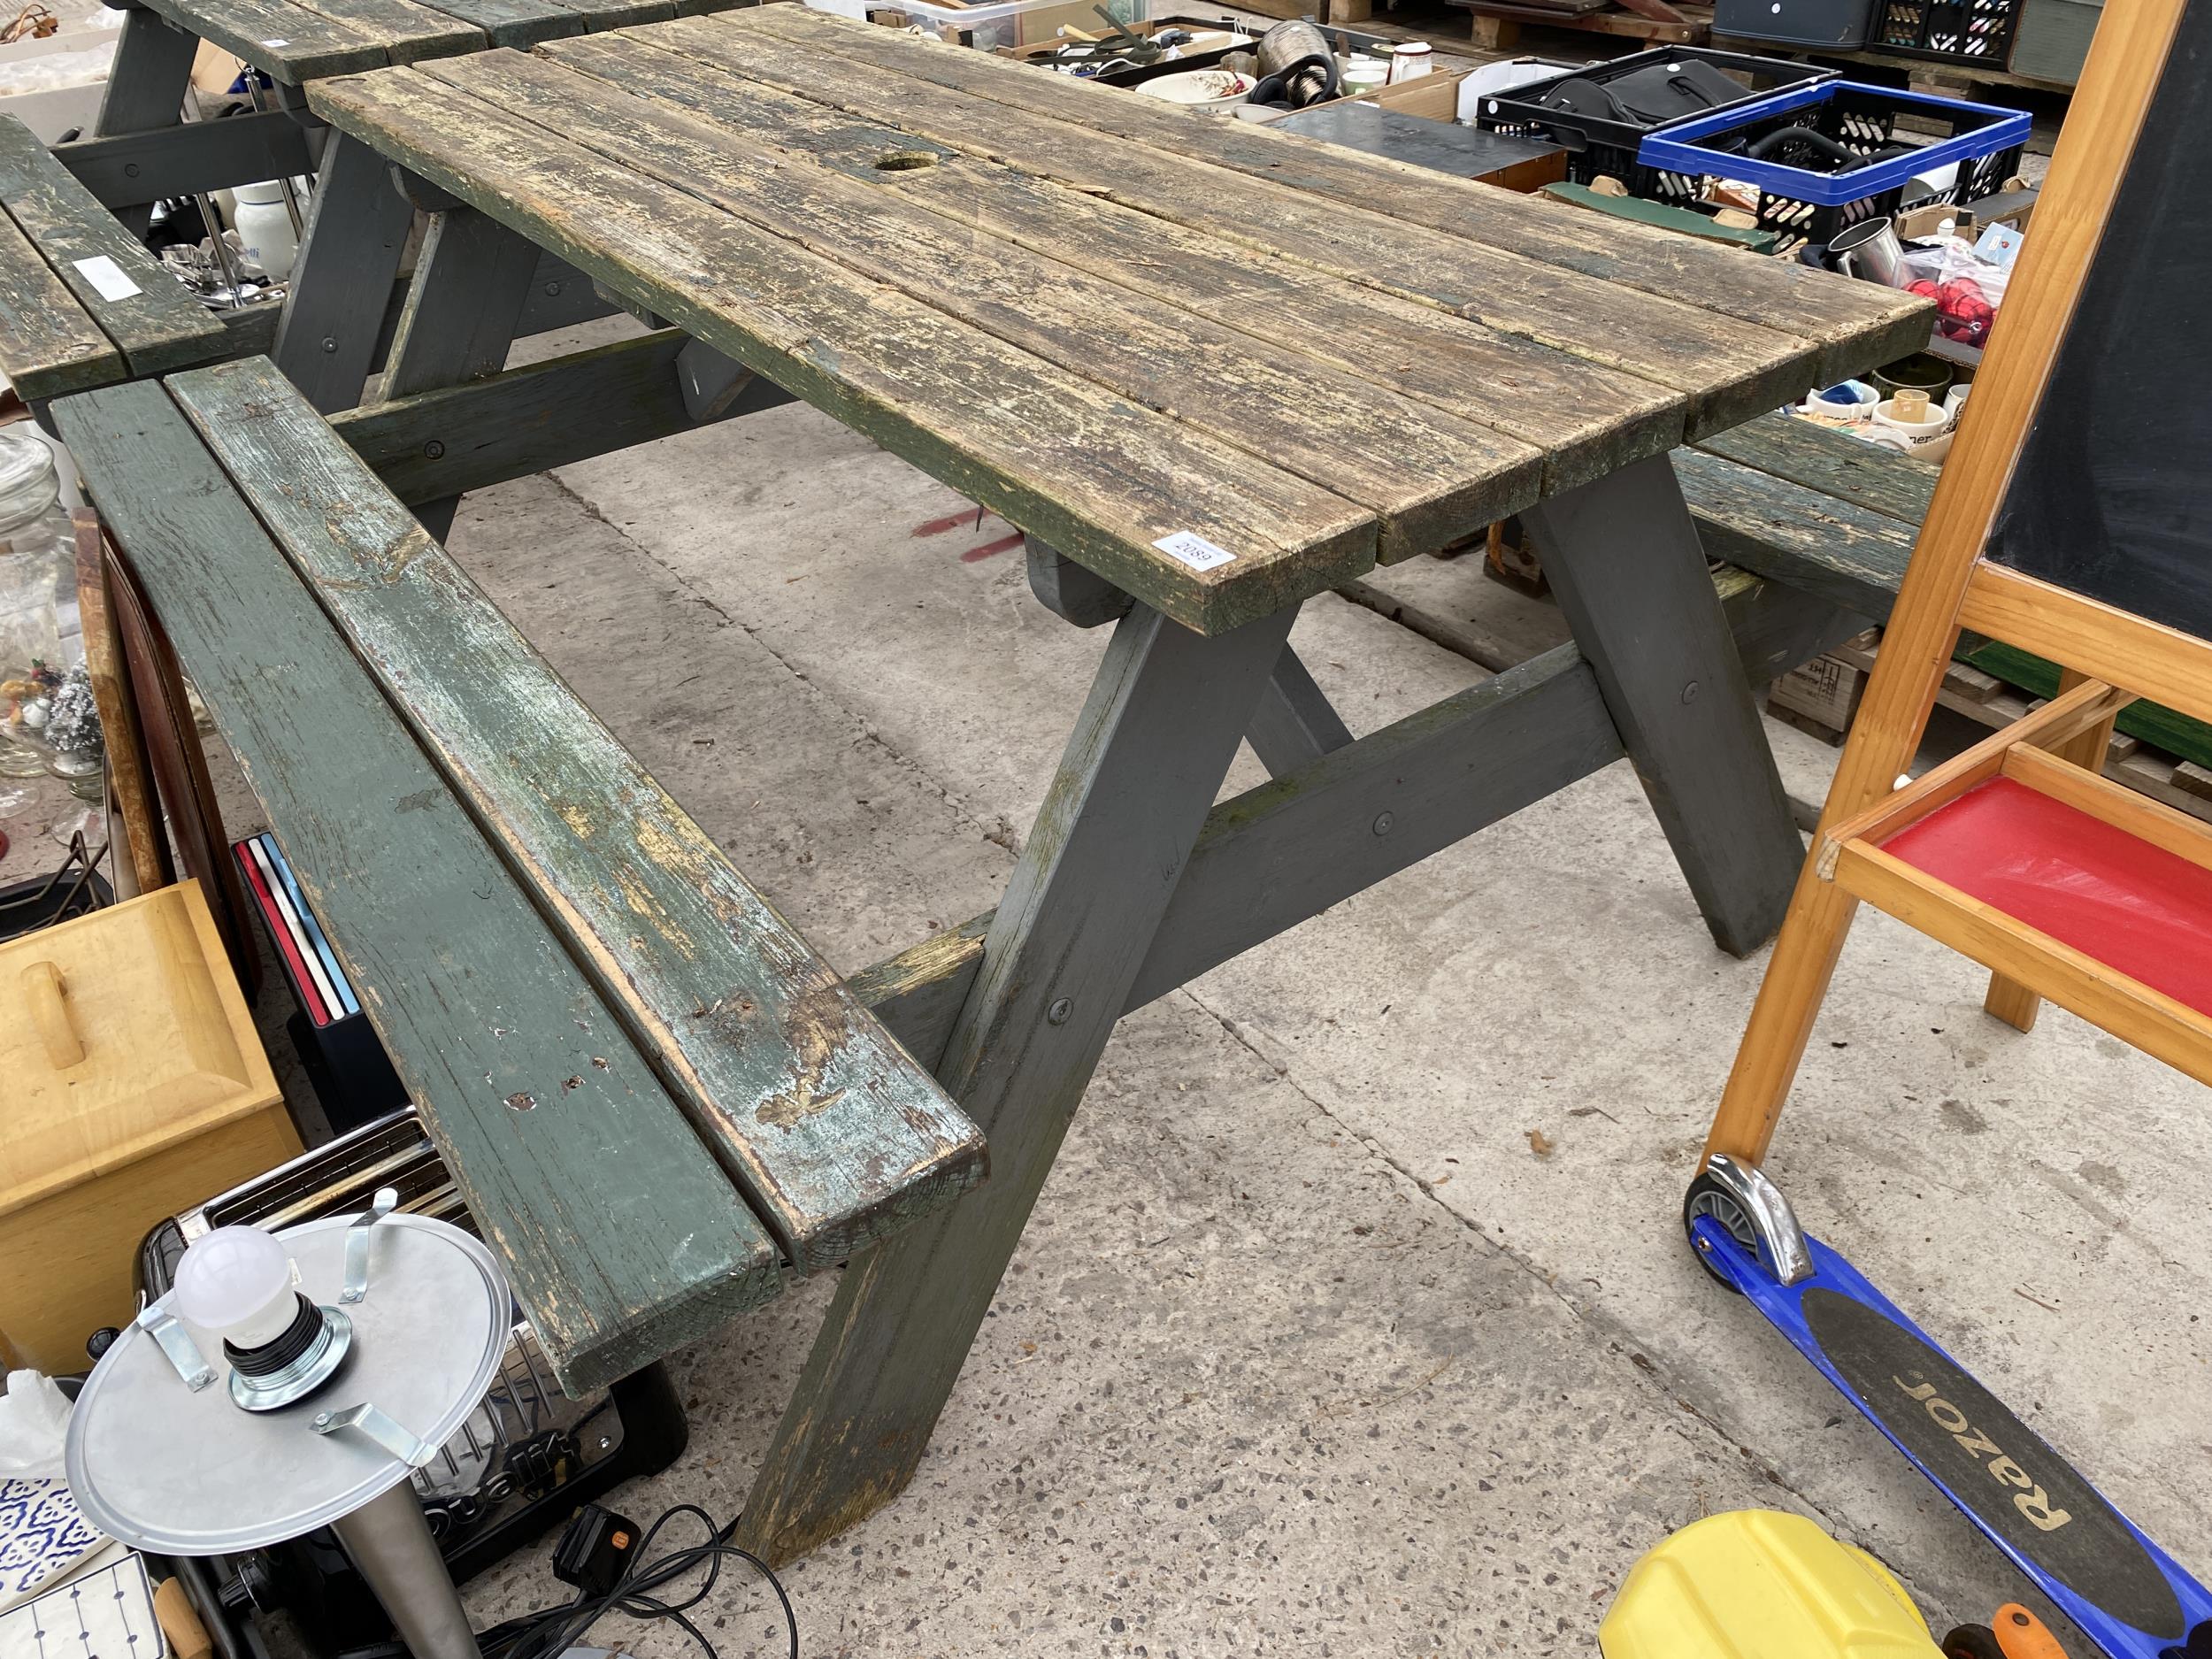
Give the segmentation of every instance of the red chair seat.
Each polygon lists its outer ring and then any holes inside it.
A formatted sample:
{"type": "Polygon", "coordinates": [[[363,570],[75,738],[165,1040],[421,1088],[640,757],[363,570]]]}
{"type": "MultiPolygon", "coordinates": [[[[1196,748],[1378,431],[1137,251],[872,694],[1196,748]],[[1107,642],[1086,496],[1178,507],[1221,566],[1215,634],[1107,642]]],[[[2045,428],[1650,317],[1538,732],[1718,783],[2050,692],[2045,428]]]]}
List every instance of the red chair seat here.
{"type": "Polygon", "coordinates": [[[2198,1011],[2212,1014],[2212,872],[2011,779],[2000,777],[1962,795],[1880,843],[1883,851],[2198,1011]]]}

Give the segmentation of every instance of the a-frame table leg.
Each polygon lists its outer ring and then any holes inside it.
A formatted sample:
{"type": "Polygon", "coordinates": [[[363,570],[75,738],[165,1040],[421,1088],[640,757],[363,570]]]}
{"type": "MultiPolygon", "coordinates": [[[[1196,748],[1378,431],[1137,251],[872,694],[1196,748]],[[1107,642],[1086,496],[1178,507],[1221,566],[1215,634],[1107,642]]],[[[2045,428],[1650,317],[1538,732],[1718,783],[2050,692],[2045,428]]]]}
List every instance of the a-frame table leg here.
{"type": "Polygon", "coordinates": [[[1759,949],[1779,927],[1805,854],[1747,681],[1708,572],[1705,555],[1668,458],[1646,459],[1523,513],[1536,537],[1547,574],[1701,913],[1720,948],[1740,956],[1759,949]]]}
{"type": "Polygon", "coordinates": [[[413,207],[394,185],[390,163],[361,141],[333,131],[327,142],[271,356],[278,366],[317,410],[326,415],[356,406],[365,387],[388,299],[412,220],[413,207]]]}
{"type": "MultiPolygon", "coordinates": [[[[541,255],[533,242],[498,221],[464,205],[433,210],[381,381],[380,398],[386,402],[496,373],[503,367],[532,288],[541,255]]],[[[413,510],[429,534],[442,541],[449,530],[460,497],[453,496],[420,503],[413,510]]]]}
{"type": "MultiPolygon", "coordinates": [[[[93,137],[104,137],[155,130],[178,125],[199,42],[198,37],[172,26],[159,13],[141,5],[126,11],[111,72],[92,129],[93,137]]],[[[152,204],[116,210],[116,217],[134,234],[143,236],[150,220],[152,204]]]]}
{"type": "Polygon", "coordinates": [[[1119,623],[988,936],[983,962],[938,1074],[989,1138],[991,1175],[983,1188],[850,1262],[739,1525],[737,1541],[775,1563],[803,1554],[895,1497],[914,1474],[1205,818],[1287,637],[1293,610],[1208,640],[1140,605],[1119,623]]]}

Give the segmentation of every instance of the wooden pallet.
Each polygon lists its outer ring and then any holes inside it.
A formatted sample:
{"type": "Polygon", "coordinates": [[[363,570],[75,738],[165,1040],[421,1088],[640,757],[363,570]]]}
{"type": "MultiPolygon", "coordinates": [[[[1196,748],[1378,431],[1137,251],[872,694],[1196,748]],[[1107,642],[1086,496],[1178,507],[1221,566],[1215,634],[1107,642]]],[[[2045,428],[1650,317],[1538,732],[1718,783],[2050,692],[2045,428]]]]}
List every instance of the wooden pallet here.
{"type": "Polygon", "coordinates": [[[1512,4],[1510,0],[1451,0],[1452,4],[1463,5],[1471,12],[1471,35],[1474,46],[1486,50],[1509,51],[1519,44],[1522,29],[1528,27],[1600,34],[1668,44],[1696,44],[1709,37],[1709,12],[1696,14],[1678,8],[1666,0],[1621,0],[1620,5],[1576,11],[1543,5],[1512,4]]]}
{"type": "Polygon", "coordinates": [[[1994,87],[2071,94],[2072,83],[2017,73],[2002,64],[1924,58],[1912,54],[1875,47],[1858,49],[1801,46],[1716,33],[1711,36],[1714,45],[1768,57],[1793,57],[1841,66],[1858,66],[1906,72],[1912,89],[1934,91],[1947,96],[1972,96],[1994,87]]]}
{"type": "MultiPolygon", "coordinates": [[[[1871,630],[1779,680],[1769,694],[1768,714],[1834,745],[1842,743],[1878,651],[1879,630],[1871,630]]],[[[2107,747],[2105,774],[2151,798],[2212,823],[2212,771],[2132,736],[2116,732],[2107,747]]],[[[1951,663],[1937,697],[1938,703],[1993,730],[2008,726],[2044,704],[2004,681],[1965,663],[1951,663]]]]}

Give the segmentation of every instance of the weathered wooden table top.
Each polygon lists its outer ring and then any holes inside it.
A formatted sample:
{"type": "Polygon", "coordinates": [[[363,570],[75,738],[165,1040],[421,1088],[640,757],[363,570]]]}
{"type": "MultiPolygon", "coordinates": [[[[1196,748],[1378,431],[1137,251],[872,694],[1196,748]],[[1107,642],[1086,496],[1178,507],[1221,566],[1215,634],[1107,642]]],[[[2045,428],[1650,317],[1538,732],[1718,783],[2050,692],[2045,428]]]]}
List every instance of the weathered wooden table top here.
{"type": "Polygon", "coordinates": [[[1394,560],[1433,549],[1545,497],[1726,426],[1925,343],[1927,305],[1901,293],[1647,228],[784,4],[318,81],[308,94],[317,113],[1197,630],[1217,633],[1394,560]]]}
{"type": "Polygon", "coordinates": [[[141,0],[172,22],[265,71],[285,85],[303,85],[315,78],[480,51],[492,46],[526,48],[544,40],[723,10],[743,0],[141,0]]]}

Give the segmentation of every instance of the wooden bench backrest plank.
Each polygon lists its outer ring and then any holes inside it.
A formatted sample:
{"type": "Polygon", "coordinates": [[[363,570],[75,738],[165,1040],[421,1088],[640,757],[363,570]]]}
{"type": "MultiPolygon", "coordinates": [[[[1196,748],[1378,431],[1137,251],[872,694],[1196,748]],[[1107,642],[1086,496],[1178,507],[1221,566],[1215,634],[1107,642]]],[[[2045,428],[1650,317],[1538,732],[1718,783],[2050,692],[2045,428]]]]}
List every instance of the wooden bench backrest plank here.
{"type": "Polygon", "coordinates": [[[475,1216],[501,1250],[512,1282],[564,1386],[579,1391],[621,1376],[777,1294],[782,1279],[774,1245],[674,1107],[647,1064],[528,901],[161,386],[142,380],[58,401],[53,417],[113,532],[265,810],[475,1216]]]}
{"type": "MultiPolygon", "coordinates": [[[[221,353],[227,337],[222,326],[17,119],[0,115],[0,206],[65,289],[66,309],[82,313],[120,356],[122,370],[141,377],[207,361],[221,353]],[[136,291],[111,298],[79,262],[104,258],[113,268],[103,273],[111,286],[118,276],[136,291]]],[[[27,377],[35,388],[48,380],[35,373],[27,377]]],[[[4,257],[20,257],[12,243],[4,257]]],[[[78,389],[58,382],[55,390],[78,389]]]]}
{"type": "Polygon", "coordinates": [[[660,1061],[670,1088],[802,1272],[820,1269],[968,1188],[983,1172],[981,1133],[551,669],[481,591],[265,357],[174,376],[168,388],[489,836],[533,891],[605,998],[660,1061]]]}

